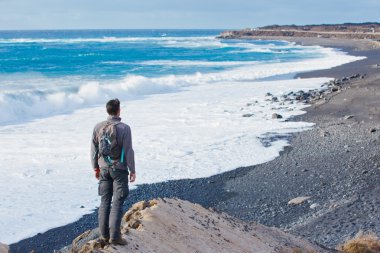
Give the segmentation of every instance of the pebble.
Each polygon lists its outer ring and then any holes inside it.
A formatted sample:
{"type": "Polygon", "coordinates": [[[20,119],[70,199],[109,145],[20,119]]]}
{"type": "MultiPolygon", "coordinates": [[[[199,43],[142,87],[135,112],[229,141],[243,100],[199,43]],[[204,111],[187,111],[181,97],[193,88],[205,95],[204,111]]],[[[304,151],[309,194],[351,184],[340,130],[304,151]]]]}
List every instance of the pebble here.
{"type": "Polygon", "coordinates": [[[313,209],[314,209],[320,206],[320,205],[316,203],[312,203],[314,204],[310,205],[310,208],[313,209]]]}
{"type": "Polygon", "coordinates": [[[272,102],[279,102],[279,101],[277,97],[273,97],[272,100],[272,102]]]}
{"type": "Polygon", "coordinates": [[[325,131],[320,135],[323,137],[328,137],[332,135],[328,132],[326,131],[325,131]]]}
{"type": "Polygon", "coordinates": [[[279,114],[275,113],[272,114],[272,119],[279,119],[283,118],[283,116],[279,114]]]}
{"type": "Polygon", "coordinates": [[[310,196],[299,196],[301,197],[297,197],[292,199],[288,202],[288,205],[296,205],[304,203],[306,201],[312,197],[310,196]]]}
{"type": "Polygon", "coordinates": [[[345,116],[344,117],[345,121],[346,120],[350,119],[354,117],[354,115],[347,115],[345,116]]]}

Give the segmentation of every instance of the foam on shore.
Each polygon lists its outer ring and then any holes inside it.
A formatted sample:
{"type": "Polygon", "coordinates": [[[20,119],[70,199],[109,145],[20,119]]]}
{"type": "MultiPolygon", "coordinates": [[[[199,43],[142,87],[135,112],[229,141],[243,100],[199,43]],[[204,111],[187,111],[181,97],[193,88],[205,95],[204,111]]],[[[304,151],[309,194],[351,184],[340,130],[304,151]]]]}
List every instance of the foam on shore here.
{"type": "Polygon", "coordinates": [[[134,75],[129,75],[121,80],[108,81],[90,80],[70,77],[64,78],[49,78],[41,76],[31,77],[28,86],[36,86],[33,91],[23,89],[13,90],[14,85],[10,76],[10,85],[2,87],[5,91],[0,94],[0,124],[18,123],[36,118],[65,113],[70,113],[77,109],[93,106],[99,106],[102,102],[114,97],[131,100],[140,98],[146,95],[175,92],[191,86],[208,85],[217,86],[219,82],[245,82],[280,75],[329,68],[364,58],[356,57],[328,48],[321,48],[317,50],[326,57],[303,61],[298,61],[282,63],[229,62],[219,62],[215,63],[194,61],[150,61],[143,64],[169,65],[174,66],[184,65],[188,66],[203,65],[243,65],[239,67],[224,71],[204,74],[198,73],[191,75],[171,75],[153,78],[134,75]],[[56,91],[44,90],[52,84],[56,83],[61,89],[56,91]],[[69,91],[64,90],[65,86],[71,86],[69,91]]]}

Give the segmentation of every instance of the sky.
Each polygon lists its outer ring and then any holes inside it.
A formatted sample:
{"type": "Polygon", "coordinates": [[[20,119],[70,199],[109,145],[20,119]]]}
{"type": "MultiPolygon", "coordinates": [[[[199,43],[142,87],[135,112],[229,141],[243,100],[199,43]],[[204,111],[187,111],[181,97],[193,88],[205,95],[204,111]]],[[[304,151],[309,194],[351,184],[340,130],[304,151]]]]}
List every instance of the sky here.
{"type": "Polygon", "coordinates": [[[255,27],[274,24],[309,24],[355,22],[362,22],[369,21],[380,22],[380,0],[236,0],[94,0],[0,0],[0,30],[37,29],[153,29],[165,28],[184,29],[200,28],[204,29],[211,28],[219,29],[255,27]]]}

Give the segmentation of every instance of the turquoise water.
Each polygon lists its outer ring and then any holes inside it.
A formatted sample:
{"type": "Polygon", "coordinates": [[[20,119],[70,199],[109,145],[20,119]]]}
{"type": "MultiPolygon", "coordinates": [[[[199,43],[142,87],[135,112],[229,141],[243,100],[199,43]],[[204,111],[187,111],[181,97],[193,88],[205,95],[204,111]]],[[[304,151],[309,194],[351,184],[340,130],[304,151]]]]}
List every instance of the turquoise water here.
{"type": "Polygon", "coordinates": [[[218,30],[84,30],[82,31],[18,31],[0,32],[0,73],[40,73],[48,77],[79,76],[90,78],[120,78],[129,74],[146,76],[151,77],[172,74],[178,75],[199,72],[209,72],[222,71],[229,68],[239,66],[238,62],[263,61],[277,61],[281,62],[313,57],[317,56],[303,52],[302,48],[294,47],[286,42],[274,41],[257,41],[217,40],[213,39],[222,31],[218,30]],[[175,64],[171,61],[183,61],[181,65],[175,64]],[[230,65],[225,62],[238,63],[235,65],[230,65]],[[203,64],[207,61],[211,64],[203,64]],[[183,64],[191,62],[194,64],[183,64]]]}
{"type": "MultiPolygon", "coordinates": [[[[76,109],[102,104],[104,99],[114,96],[130,99],[134,96],[170,92],[189,86],[201,83],[211,83],[215,80],[226,80],[231,76],[229,71],[271,63],[281,63],[286,69],[286,63],[326,57],[321,48],[304,47],[283,41],[235,40],[225,40],[215,39],[222,30],[63,30],[59,31],[0,31],[0,124],[13,122],[71,112],[76,109]],[[107,90],[106,95],[102,90],[107,90]]],[[[260,79],[260,72],[252,78],[249,77],[250,69],[243,72],[235,72],[233,79],[260,79]]],[[[265,69],[265,78],[281,71],[274,69],[265,69]]]]}

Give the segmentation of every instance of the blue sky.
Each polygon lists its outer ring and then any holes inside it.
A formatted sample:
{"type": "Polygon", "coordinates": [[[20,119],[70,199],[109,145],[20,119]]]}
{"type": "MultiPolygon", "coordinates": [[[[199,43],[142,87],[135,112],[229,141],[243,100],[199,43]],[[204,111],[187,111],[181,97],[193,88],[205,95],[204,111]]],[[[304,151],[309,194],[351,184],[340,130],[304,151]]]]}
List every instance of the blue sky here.
{"type": "Polygon", "coordinates": [[[0,0],[0,29],[69,29],[92,28],[172,28],[237,28],[254,27],[272,24],[306,24],[375,21],[380,21],[380,0],[237,0],[114,0],[0,0]]]}

